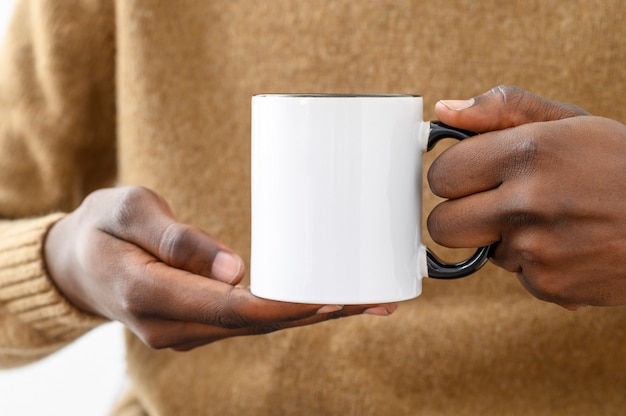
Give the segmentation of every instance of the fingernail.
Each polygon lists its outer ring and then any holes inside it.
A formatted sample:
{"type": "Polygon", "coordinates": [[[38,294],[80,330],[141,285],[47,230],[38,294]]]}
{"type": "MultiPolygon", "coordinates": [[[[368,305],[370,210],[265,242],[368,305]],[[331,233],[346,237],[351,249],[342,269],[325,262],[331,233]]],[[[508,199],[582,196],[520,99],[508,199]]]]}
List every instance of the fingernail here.
{"type": "Polygon", "coordinates": [[[342,309],[343,307],[343,305],[326,305],[324,306],[323,306],[315,313],[320,314],[324,314],[338,311],[342,309]]]}
{"type": "Polygon", "coordinates": [[[453,111],[460,111],[468,108],[474,105],[474,98],[467,100],[443,100],[439,101],[440,103],[449,109],[453,111]]]}
{"type": "Polygon", "coordinates": [[[212,264],[211,273],[214,278],[229,284],[238,277],[243,267],[243,262],[240,257],[231,253],[224,251],[219,251],[212,264]]]}
{"type": "Polygon", "coordinates": [[[365,314],[379,316],[390,316],[390,312],[384,307],[380,306],[378,307],[374,307],[366,309],[363,313],[365,314]]]}

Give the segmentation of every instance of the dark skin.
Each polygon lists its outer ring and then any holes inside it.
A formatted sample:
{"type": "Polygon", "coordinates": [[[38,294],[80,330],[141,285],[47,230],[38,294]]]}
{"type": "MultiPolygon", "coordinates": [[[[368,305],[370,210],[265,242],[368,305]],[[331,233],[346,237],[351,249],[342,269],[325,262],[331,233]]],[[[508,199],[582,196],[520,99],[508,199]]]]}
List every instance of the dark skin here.
{"type": "Polygon", "coordinates": [[[438,102],[435,115],[444,123],[483,134],[465,140],[445,151],[431,166],[428,175],[430,185],[434,193],[449,200],[438,205],[428,217],[428,229],[434,240],[443,245],[453,247],[483,246],[496,242],[497,246],[491,260],[500,267],[515,273],[526,289],[536,297],[572,309],[590,305],[626,305],[626,142],[626,126],[613,120],[592,116],[576,106],[546,100],[516,88],[504,86],[468,101],[438,102]]]}
{"type": "MultiPolygon", "coordinates": [[[[449,247],[474,247],[497,243],[492,262],[516,274],[524,286],[537,297],[572,309],[588,305],[626,305],[626,274],[622,260],[626,259],[626,216],[626,183],[620,176],[626,169],[626,125],[591,115],[576,106],[549,101],[512,87],[498,87],[472,100],[438,102],[435,110],[438,118],[446,124],[484,134],[462,141],[443,153],[430,167],[428,177],[433,193],[449,199],[436,207],[427,220],[432,239],[449,247]]],[[[242,259],[206,232],[176,221],[166,201],[152,191],[138,187],[103,189],[90,195],[78,209],[52,227],[45,242],[45,260],[51,278],[69,301],[84,311],[124,323],[150,347],[188,350],[227,337],[264,333],[362,313],[389,315],[397,304],[345,306],[337,305],[305,305],[269,301],[253,297],[247,288],[237,286],[245,273],[242,259]]]]}
{"type": "Polygon", "coordinates": [[[189,350],[228,337],[267,333],[287,328],[312,324],[331,319],[365,313],[384,316],[393,313],[397,304],[344,306],[295,304],[271,301],[254,297],[246,287],[237,286],[243,277],[245,268],[242,259],[226,246],[198,228],[177,222],[166,201],[154,192],[140,187],[122,187],[97,191],[88,196],[80,207],[52,227],[45,241],[45,259],[50,276],[67,299],[83,311],[123,323],[149,346],[156,349],[169,348],[179,351],[189,350]]]}

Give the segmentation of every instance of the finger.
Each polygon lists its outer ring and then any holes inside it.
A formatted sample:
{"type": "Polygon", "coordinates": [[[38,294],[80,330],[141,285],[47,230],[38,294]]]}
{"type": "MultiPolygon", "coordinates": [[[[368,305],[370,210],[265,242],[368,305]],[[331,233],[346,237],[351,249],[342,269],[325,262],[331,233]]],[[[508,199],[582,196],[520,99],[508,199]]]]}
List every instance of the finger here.
{"type": "Polygon", "coordinates": [[[238,336],[265,334],[292,327],[317,323],[325,319],[323,316],[319,315],[296,321],[277,322],[242,328],[225,328],[217,326],[205,325],[197,323],[155,319],[143,320],[134,325],[129,327],[148,347],[155,349],[171,348],[177,350],[187,350],[223,339],[238,336]]]}
{"type": "Polygon", "coordinates": [[[165,263],[153,260],[144,262],[128,270],[128,274],[133,276],[132,287],[125,290],[133,297],[126,301],[135,312],[142,315],[187,322],[192,322],[229,328],[241,328],[264,323],[286,320],[295,320],[314,315],[321,305],[304,305],[270,301],[254,297],[247,289],[232,286],[216,280],[206,278],[172,267],[165,263]]]}
{"type": "Polygon", "coordinates": [[[205,232],[192,226],[171,221],[167,223],[163,223],[160,228],[155,223],[156,227],[154,231],[158,241],[153,247],[149,247],[149,251],[156,255],[162,261],[174,267],[234,285],[239,283],[243,277],[245,269],[244,261],[237,254],[205,232]]]}
{"type": "Polygon", "coordinates": [[[133,298],[124,300],[125,304],[132,305],[132,315],[197,323],[231,329],[251,327],[282,322],[296,321],[318,315],[332,316],[321,312],[328,311],[332,314],[346,315],[363,312],[368,309],[380,306],[387,308],[387,314],[391,314],[396,309],[397,304],[342,306],[338,305],[331,309],[322,305],[298,304],[268,300],[253,296],[247,288],[233,286],[214,280],[201,277],[169,266],[161,262],[152,261],[127,272],[135,276],[132,281],[132,287],[125,290],[133,298]]]}
{"type": "Polygon", "coordinates": [[[500,221],[504,216],[501,211],[509,211],[502,206],[499,189],[486,192],[478,193],[464,198],[444,201],[438,205],[432,210],[427,219],[427,228],[432,240],[441,245],[453,248],[482,247],[501,240],[503,226],[500,221]]]}
{"type": "Polygon", "coordinates": [[[212,278],[235,285],[242,279],[245,268],[244,262],[237,254],[205,232],[195,227],[175,221],[168,205],[160,196],[142,187],[129,187],[118,191],[119,195],[116,200],[116,214],[113,221],[105,225],[104,231],[140,247],[171,266],[199,275],[212,278]]]}
{"type": "Polygon", "coordinates": [[[536,124],[529,124],[503,131],[486,133],[466,139],[452,146],[440,155],[431,165],[428,172],[428,182],[433,193],[438,196],[445,198],[459,198],[464,196],[497,188],[507,179],[522,173],[527,173],[537,153],[538,139],[539,132],[536,124]]]}
{"type": "Polygon", "coordinates": [[[576,106],[545,99],[513,86],[498,86],[484,94],[468,100],[447,100],[439,101],[434,108],[437,118],[446,124],[478,133],[504,129],[528,123],[555,120],[582,115],[587,115],[588,113],[576,106]]]}
{"type": "MultiPolygon", "coordinates": [[[[429,215],[427,221],[427,228],[434,241],[444,246],[457,248],[466,247],[481,247],[497,242],[511,242],[511,237],[520,230],[532,230],[550,227],[553,223],[563,220],[555,216],[560,202],[546,198],[553,187],[550,182],[530,180],[522,177],[506,181],[496,189],[472,194],[463,198],[447,200],[436,206],[429,215]]],[[[525,253],[529,250],[518,248],[514,251],[525,253]]],[[[502,266],[507,270],[516,271],[516,269],[502,266]]]]}
{"type": "MultiPolygon", "coordinates": [[[[154,349],[171,348],[177,351],[186,351],[229,337],[267,334],[285,329],[310,325],[333,319],[337,319],[355,315],[362,314],[369,309],[385,310],[384,316],[390,314],[398,306],[395,304],[387,304],[374,307],[370,306],[356,305],[346,307],[340,310],[329,313],[317,314],[301,319],[266,323],[243,328],[226,328],[195,323],[164,320],[152,320],[141,322],[141,328],[134,331],[146,345],[154,349]]],[[[379,315],[384,315],[380,311],[379,315]]]]}

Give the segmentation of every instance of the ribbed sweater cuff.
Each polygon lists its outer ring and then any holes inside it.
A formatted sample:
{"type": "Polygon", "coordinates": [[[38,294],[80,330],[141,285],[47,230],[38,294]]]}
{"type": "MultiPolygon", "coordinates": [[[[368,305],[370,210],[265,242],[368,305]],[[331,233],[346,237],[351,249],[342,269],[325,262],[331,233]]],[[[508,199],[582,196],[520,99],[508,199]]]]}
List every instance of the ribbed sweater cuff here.
{"type": "Polygon", "coordinates": [[[70,341],[107,320],[81,312],[71,305],[57,289],[47,275],[43,258],[43,243],[46,233],[54,223],[63,218],[64,214],[52,214],[47,216],[34,219],[13,221],[0,227],[0,303],[7,312],[18,317],[21,321],[30,326],[50,341],[70,341]]]}

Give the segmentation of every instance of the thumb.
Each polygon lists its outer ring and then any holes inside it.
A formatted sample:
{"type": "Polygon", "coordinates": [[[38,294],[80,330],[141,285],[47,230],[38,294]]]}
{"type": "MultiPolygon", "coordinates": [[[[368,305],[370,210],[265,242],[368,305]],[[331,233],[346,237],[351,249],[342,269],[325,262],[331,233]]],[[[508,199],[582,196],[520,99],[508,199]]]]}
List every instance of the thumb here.
{"type": "Polygon", "coordinates": [[[245,268],[244,261],[232,250],[209,234],[197,227],[176,221],[169,205],[164,198],[152,190],[138,186],[127,186],[96,191],[89,196],[84,205],[89,207],[88,214],[98,219],[98,229],[120,240],[133,244],[169,266],[195,274],[211,278],[233,285],[239,284],[244,275],[245,268]]]}
{"type": "Polygon", "coordinates": [[[448,125],[478,133],[504,129],[534,122],[550,121],[582,115],[589,115],[586,111],[574,105],[548,100],[516,87],[510,86],[498,86],[480,96],[467,100],[443,100],[438,102],[435,107],[435,112],[438,119],[448,125]]]}

